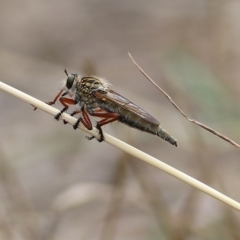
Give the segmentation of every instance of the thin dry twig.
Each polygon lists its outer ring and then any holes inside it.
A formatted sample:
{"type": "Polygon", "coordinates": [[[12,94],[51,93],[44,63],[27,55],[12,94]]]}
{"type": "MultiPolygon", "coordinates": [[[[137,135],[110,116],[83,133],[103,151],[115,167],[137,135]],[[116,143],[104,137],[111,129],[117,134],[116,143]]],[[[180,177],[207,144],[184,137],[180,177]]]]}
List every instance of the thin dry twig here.
{"type": "Polygon", "coordinates": [[[159,89],[172,104],[187,120],[193,123],[210,132],[228,142],[234,146],[238,148],[240,148],[240,145],[224,135],[209,127],[199,122],[194,119],[189,118],[181,109],[171,98],[168,94],[151,79],[144,71],[136,62],[133,58],[129,52],[128,54],[132,61],[140,71],[155,87],[159,89]]]}

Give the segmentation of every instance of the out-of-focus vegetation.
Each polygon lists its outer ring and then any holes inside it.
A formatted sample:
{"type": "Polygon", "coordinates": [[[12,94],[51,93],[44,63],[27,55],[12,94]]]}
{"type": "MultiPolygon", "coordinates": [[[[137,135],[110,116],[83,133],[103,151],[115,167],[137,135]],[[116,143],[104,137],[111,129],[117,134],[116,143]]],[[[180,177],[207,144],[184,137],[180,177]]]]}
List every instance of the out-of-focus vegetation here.
{"type": "MultiPolygon", "coordinates": [[[[161,122],[162,126],[178,139],[179,147],[175,148],[158,138],[120,124],[114,123],[104,128],[105,131],[131,144],[213,187],[240,202],[239,186],[240,178],[239,150],[208,132],[190,123],[180,115],[161,93],[156,90],[140,73],[131,62],[127,53],[130,52],[138,63],[172,98],[188,115],[240,143],[239,121],[240,117],[239,103],[240,85],[240,40],[239,17],[240,2],[234,0],[226,1],[209,0],[195,1],[178,0],[168,1],[157,0],[141,1],[28,1],[24,0],[20,2],[13,0],[0,5],[0,80],[44,101],[52,100],[61,86],[61,80],[65,78],[64,67],[70,72],[99,75],[109,80],[114,90],[121,94],[146,110],[161,122]]],[[[38,110],[34,112],[32,107],[0,91],[0,202],[0,239],[105,239],[154,239],[240,239],[239,213],[179,181],[149,166],[132,158],[104,143],[100,144],[96,141],[87,141],[83,132],[73,131],[71,126],[57,122],[50,116],[38,110]]]]}

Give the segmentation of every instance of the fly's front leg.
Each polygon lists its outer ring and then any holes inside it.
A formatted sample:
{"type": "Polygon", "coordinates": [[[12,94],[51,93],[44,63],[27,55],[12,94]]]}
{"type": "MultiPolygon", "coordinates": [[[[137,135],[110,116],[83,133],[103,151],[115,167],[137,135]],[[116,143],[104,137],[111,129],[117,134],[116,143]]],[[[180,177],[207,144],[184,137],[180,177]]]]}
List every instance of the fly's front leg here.
{"type": "Polygon", "coordinates": [[[69,107],[69,105],[74,105],[78,103],[74,100],[69,98],[63,97],[62,96],[59,100],[64,107],[57,115],[56,114],[54,118],[57,120],[59,120],[59,119],[63,112],[64,113],[69,107]]]}
{"type": "Polygon", "coordinates": [[[45,102],[49,105],[54,105],[61,95],[64,90],[65,89],[61,89],[54,99],[53,101],[47,102],[45,102]]]}
{"type": "MultiPolygon", "coordinates": [[[[54,99],[51,101],[45,103],[49,105],[54,105],[58,99],[61,95],[64,90],[65,89],[61,89],[54,99]]],[[[37,110],[37,107],[34,107],[34,111],[37,110]]]]}
{"type": "MultiPolygon", "coordinates": [[[[103,132],[101,127],[107,124],[115,121],[118,120],[119,116],[117,113],[111,113],[107,112],[100,108],[96,108],[91,115],[97,117],[104,118],[98,122],[97,121],[96,128],[98,129],[99,133],[99,138],[97,139],[100,143],[101,142],[105,139],[104,138],[103,132]]],[[[93,137],[85,137],[89,140],[91,140],[96,137],[91,136],[93,137]]]]}

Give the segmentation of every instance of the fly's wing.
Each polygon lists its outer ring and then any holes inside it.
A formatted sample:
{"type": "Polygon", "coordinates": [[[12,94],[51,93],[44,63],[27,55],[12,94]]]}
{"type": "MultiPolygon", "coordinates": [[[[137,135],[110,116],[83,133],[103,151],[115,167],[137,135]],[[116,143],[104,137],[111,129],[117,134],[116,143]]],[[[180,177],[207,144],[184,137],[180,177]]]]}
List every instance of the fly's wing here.
{"type": "Polygon", "coordinates": [[[94,92],[95,97],[101,100],[102,99],[106,99],[110,102],[112,102],[134,114],[139,117],[144,119],[149,122],[153,124],[158,125],[160,124],[157,120],[145,111],[130,101],[119,94],[112,90],[107,91],[109,92],[100,92],[98,91],[94,92]]]}

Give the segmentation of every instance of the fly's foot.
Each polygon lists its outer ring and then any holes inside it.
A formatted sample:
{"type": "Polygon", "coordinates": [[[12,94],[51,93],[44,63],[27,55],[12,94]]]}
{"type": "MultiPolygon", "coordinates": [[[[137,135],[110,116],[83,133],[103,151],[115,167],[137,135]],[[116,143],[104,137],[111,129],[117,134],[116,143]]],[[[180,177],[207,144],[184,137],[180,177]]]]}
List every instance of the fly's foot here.
{"type": "MultiPolygon", "coordinates": [[[[49,105],[53,105],[56,104],[52,101],[48,102],[44,102],[49,105]]],[[[31,104],[34,108],[33,110],[36,111],[37,110],[37,106],[36,108],[35,106],[31,104]]]]}
{"type": "Polygon", "coordinates": [[[91,140],[95,138],[94,136],[88,137],[90,136],[85,136],[86,139],[91,140]]]}
{"type": "Polygon", "coordinates": [[[97,138],[93,136],[90,137],[88,136],[85,137],[89,140],[91,140],[95,138],[100,142],[101,142],[105,139],[104,138],[103,132],[101,126],[97,125],[99,124],[97,122],[96,128],[98,129],[99,133],[99,137],[97,138]]]}
{"type": "Polygon", "coordinates": [[[52,101],[48,101],[50,102],[44,102],[49,105],[54,105],[54,102],[52,101]]]}
{"type": "Polygon", "coordinates": [[[104,139],[105,138],[100,136],[99,138],[97,138],[93,136],[89,137],[90,136],[85,136],[86,139],[91,140],[95,138],[100,142],[102,142],[104,139]]]}
{"type": "Polygon", "coordinates": [[[58,114],[53,117],[58,121],[62,113],[60,111],[58,114]]]}
{"type": "Polygon", "coordinates": [[[101,142],[105,139],[104,138],[103,132],[101,126],[97,125],[99,124],[97,123],[96,127],[99,131],[99,138],[97,139],[100,143],[101,142]]]}
{"type": "Polygon", "coordinates": [[[73,126],[73,127],[75,131],[78,127],[81,120],[81,118],[79,118],[73,126]]]}
{"type": "MultiPolygon", "coordinates": [[[[75,116],[73,115],[77,114],[77,111],[75,111],[71,113],[70,116],[75,116]]],[[[63,123],[65,124],[69,123],[65,120],[63,120],[63,123]]]]}
{"type": "MultiPolygon", "coordinates": [[[[62,114],[63,113],[68,109],[68,107],[64,107],[58,114],[56,114],[54,118],[58,121],[60,118],[60,117],[62,114]]],[[[50,101],[50,103],[51,103],[51,102],[50,101]]],[[[50,105],[50,104],[49,103],[49,105],[50,105]]]]}

